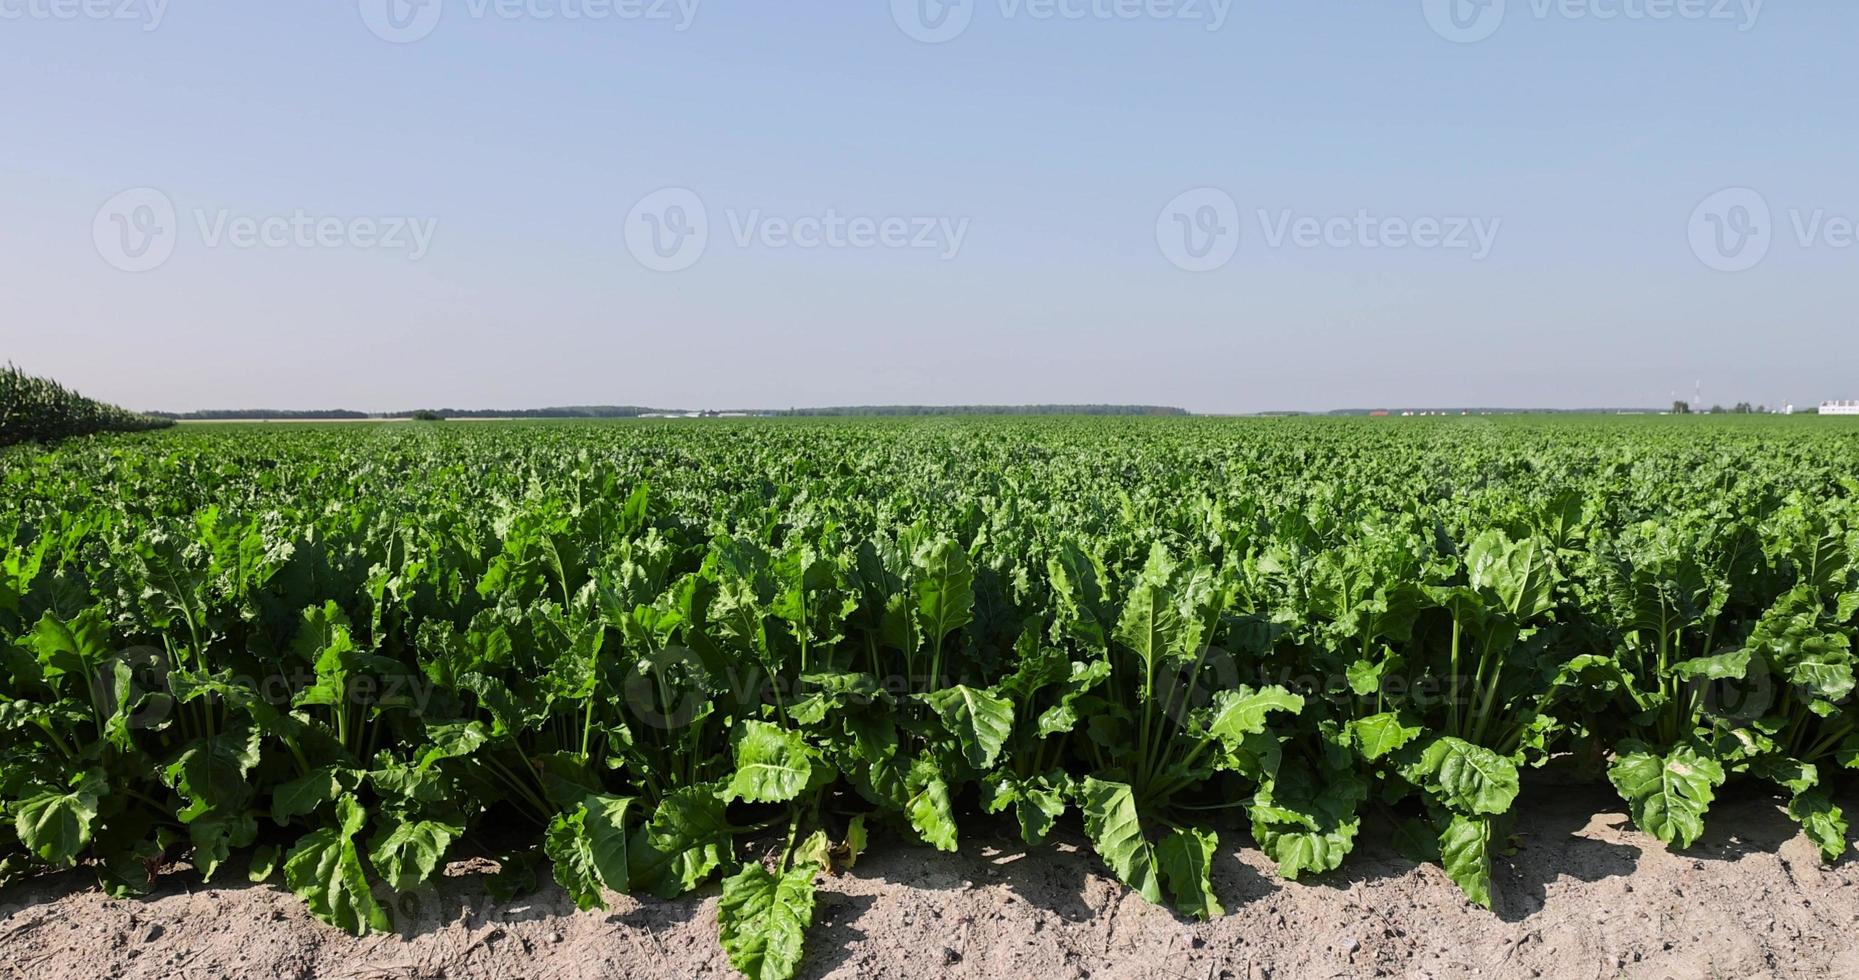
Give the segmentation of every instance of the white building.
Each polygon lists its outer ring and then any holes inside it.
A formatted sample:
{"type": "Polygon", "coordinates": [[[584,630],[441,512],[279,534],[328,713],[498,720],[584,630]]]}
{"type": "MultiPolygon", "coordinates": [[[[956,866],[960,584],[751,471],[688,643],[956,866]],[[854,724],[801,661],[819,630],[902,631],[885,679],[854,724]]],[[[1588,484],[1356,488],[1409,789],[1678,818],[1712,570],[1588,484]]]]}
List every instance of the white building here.
{"type": "Polygon", "coordinates": [[[1819,415],[1859,415],[1859,401],[1831,401],[1823,402],[1819,410],[1819,415]]]}

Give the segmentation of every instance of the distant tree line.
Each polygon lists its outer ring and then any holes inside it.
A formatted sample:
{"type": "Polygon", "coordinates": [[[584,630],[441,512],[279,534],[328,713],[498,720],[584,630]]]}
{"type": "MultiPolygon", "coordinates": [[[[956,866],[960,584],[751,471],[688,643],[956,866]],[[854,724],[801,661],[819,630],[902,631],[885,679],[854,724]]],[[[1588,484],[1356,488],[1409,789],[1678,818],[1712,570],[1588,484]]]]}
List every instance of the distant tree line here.
{"type": "MultiPolygon", "coordinates": [[[[1620,406],[1616,407],[1597,407],[1576,408],[1459,407],[1441,408],[1353,409],[1339,409],[1322,413],[1331,416],[1362,416],[1380,412],[1395,414],[1408,411],[1433,415],[1537,415],[1541,414],[1562,415],[1648,413],[1657,410],[1641,407],[1620,406]]],[[[1288,416],[1306,414],[1297,412],[1268,412],[1261,415],[1288,416]]]]}
{"type": "Polygon", "coordinates": [[[251,409],[237,410],[204,410],[181,413],[154,413],[161,417],[184,421],[359,421],[375,419],[412,418],[424,412],[450,418],[629,418],[662,410],[624,406],[586,406],[515,410],[480,409],[475,411],[445,408],[393,413],[370,413],[340,409],[306,410],[251,409]]]}
{"type": "Polygon", "coordinates": [[[104,432],[139,431],[165,427],[174,424],[168,419],[135,412],[87,398],[50,380],[28,375],[8,362],[0,371],[0,446],[29,442],[50,442],[58,439],[104,432]]]}
{"type": "Polygon", "coordinates": [[[566,406],[529,409],[421,409],[416,411],[374,414],[344,410],[210,410],[181,413],[158,413],[164,418],[189,421],[339,421],[436,416],[449,419],[602,419],[637,418],[649,415],[697,415],[708,417],[739,415],[801,417],[1000,415],[1186,416],[1190,413],[1181,408],[1137,405],[1076,405],[1044,404],[1012,406],[965,405],[949,406],[863,406],[693,412],[637,406],[566,406]]]}
{"type": "Polygon", "coordinates": [[[1041,404],[1010,406],[988,405],[927,406],[861,406],[789,409],[755,413],[789,417],[798,416],[937,416],[960,415],[1076,415],[1107,416],[1186,416],[1188,412],[1182,408],[1138,405],[1085,405],[1041,404]]]}
{"type": "MultiPolygon", "coordinates": [[[[633,418],[666,410],[635,406],[567,406],[533,409],[504,410],[492,409],[463,410],[447,408],[423,410],[434,412],[446,418],[460,419],[511,418],[516,419],[633,418]]],[[[413,413],[399,413],[396,417],[412,417],[413,413]]]]}
{"type": "Polygon", "coordinates": [[[258,420],[262,421],[365,420],[373,417],[366,413],[346,410],[308,410],[302,411],[251,409],[247,410],[210,410],[181,413],[155,413],[165,418],[187,421],[207,421],[258,420]]]}
{"type": "MultiPolygon", "coordinates": [[[[1714,404],[1707,410],[1707,414],[1767,414],[1770,410],[1764,405],[1753,405],[1747,402],[1739,402],[1730,408],[1726,408],[1720,404],[1714,404]]],[[[1671,411],[1672,414],[1683,415],[1693,414],[1694,410],[1686,401],[1674,401],[1671,411]]]]}

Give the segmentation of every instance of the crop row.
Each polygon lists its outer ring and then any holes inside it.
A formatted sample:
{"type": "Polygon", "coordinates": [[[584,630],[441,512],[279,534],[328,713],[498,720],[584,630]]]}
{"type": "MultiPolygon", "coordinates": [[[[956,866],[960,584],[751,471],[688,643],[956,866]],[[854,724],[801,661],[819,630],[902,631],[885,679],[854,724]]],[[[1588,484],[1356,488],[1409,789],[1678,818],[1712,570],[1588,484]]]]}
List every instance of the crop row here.
{"type": "Polygon", "coordinates": [[[172,420],[140,414],[86,398],[49,380],[27,375],[11,364],[0,365],[0,447],[28,441],[43,442],[104,432],[130,432],[164,428],[174,424],[172,420]]]}
{"type": "Polygon", "coordinates": [[[1859,616],[1859,489],[1842,471],[1853,444],[1843,433],[1443,427],[1396,439],[1359,427],[1044,421],[1011,424],[501,427],[471,431],[328,429],[286,434],[165,434],[1,459],[9,502],[0,512],[0,802],[0,876],[88,864],[112,894],[143,894],[179,858],[210,879],[239,854],[255,880],[281,880],[327,922],[354,931],[392,928],[392,910],[467,848],[497,852],[496,891],[524,891],[549,874],[585,909],[619,891],[674,896],[720,880],[719,933],[731,963],[749,977],[787,977],[799,966],[818,878],[850,869],[875,833],[955,851],[964,823],[1000,814],[1034,847],[1077,825],[1120,882],[1188,917],[1222,914],[1207,873],[1223,827],[1237,821],[1291,879],[1338,869],[1371,819],[1486,906],[1524,768],[1553,764],[1612,783],[1639,828],[1677,849],[1696,843],[1720,792],[1776,792],[1829,862],[1849,847],[1835,783],[1859,753],[1852,639],[1859,616]]]}

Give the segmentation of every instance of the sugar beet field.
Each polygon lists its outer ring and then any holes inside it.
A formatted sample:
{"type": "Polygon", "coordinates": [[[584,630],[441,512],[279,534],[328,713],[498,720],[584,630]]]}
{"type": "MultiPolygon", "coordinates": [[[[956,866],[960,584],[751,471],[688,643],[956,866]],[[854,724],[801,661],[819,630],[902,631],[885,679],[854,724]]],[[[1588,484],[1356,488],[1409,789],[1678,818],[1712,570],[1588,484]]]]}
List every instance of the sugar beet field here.
{"type": "Polygon", "coordinates": [[[1465,908],[1500,906],[1514,854],[1560,844],[1515,833],[1533,792],[1615,806],[1655,852],[1691,853],[1726,808],[1778,807],[1822,863],[1838,866],[1852,845],[1841,807],[1859,759],[1853,639],[1859,628],[1859,424],[1818,418],[1472,417],[1449,419],[917,419],[187,427],[0,451],[0,905],[59,875],[88,875],[113,900],[158,893],[174,880],[291,892],[332,933],[392,933],[456,862],[471,861],[494,902],[556,888],[580,910],[705,896],[706,939],[740,975],[767,980],[821,969],[820,894],[906,852],[974,856],[977,836],[1091,866],[1187,924],[1239,911],[1218,864],[1237,847],[1301,889],[1348,877],[1367,838],[1451,879],[1465,908]]]}

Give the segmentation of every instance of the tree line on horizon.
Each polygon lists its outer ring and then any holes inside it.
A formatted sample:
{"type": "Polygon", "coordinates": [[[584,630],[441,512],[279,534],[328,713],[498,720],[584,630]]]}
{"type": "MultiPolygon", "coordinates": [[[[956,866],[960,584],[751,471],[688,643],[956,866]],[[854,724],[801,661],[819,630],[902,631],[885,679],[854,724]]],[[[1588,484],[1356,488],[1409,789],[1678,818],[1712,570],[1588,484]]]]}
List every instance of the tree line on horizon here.
{"type": "Polygon", "coordinates": [[[454,419],[580,419],[637,418],[651,415],[692,414],[708,417],[743,415],[791,417],[995,415],[1184,416],[1190,414],[1184,409],[1164,406],[1039,404],[1012,406],[982,405],[930,406],[858,406],[778,409],[750,409],[694,412],[678,409],[665,409],[636,406],[570,406],[529,409],[429,409],[392,413],[370,413],[348,410],[278,410],[272,409],[204,410],[181,413],[153,413],[160,418],[187,421],[355,421],[435,415],[454,419]]]}

